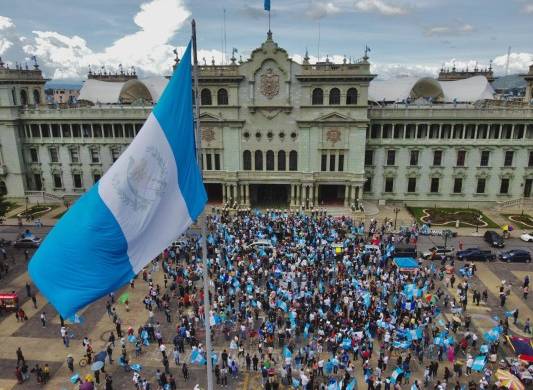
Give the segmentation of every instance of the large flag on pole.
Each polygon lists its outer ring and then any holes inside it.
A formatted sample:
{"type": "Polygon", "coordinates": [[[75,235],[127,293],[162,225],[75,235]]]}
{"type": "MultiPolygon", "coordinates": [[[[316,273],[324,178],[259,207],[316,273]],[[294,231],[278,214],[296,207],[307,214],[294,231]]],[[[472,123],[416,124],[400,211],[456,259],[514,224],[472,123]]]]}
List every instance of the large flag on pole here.
{"type": "Polygon", "coordinates": [[[271,9],[271,7],[270,0],[264,0],[264,10],[266,11],[270,11],[271,9]]]}
{"type": "Polygon", "coordinates": [[[31,278],[43,294],[64,318],[69,318],[78,310],[129,282],[147,263],[155,257],[190,225],[201,213],[205,205],[207,198],[196,159],[192,109],[191,48],[189,44],[177,69],[173,75],[161,97],[138,134],[121,156],[100,180],[70,208],[48,235],[30,262],[29,271],[31,278]]]}

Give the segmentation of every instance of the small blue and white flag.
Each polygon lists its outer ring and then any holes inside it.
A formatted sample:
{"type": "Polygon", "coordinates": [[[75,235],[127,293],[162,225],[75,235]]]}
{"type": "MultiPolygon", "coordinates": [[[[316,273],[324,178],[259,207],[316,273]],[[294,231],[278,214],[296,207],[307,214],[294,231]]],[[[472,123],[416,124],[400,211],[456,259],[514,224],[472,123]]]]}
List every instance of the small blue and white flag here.
{"type": "Polygon", "coordinates": [[[138,134],[127,149],[100,180],[70,208],[48,235],[29,263],[29,272],[33,282],[64,318],[68,318],[85,306],[128,283],[143,267],[186,230],[201,213],[205,205],[207,198],[200,171],[196,162],[192,107],[191,52],[190,43],[180,63],[159,100],[138,134]]]}

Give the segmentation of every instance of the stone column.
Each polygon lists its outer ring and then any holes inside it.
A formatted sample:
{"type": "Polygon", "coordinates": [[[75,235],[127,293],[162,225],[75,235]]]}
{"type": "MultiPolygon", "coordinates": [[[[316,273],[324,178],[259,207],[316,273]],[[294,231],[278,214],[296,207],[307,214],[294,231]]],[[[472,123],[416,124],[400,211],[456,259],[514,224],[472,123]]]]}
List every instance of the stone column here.
{"type": "Polygon", "coordinates": [[[350,188],[348,184],[346,184],[345,187],[344,203],[344,207],[350,207],[349,196],[350,191],[349,190],[350,188]]]}
{"type": "Polygon", "coordinates": [[[294,207],[296,203],[296,185],[292,184],[290,186],[290,207],[294,207]]]}
{"type": "Polygon", "coordinates": [[[250,207],[250,201],[249,188],[249,184],[245,184],[245,203],[247,207],[250,207]]]}
{"type": "Polygon", "coordinates": [[[362,198],[362,191],[361,186],[357,186],[356,189],[356,199],[361,200],[362,198]]]}
{"type": "Polygon", "coordinates": [[[226,203],[226,187],[225,183],[222,183],[222,202],[225,203],[226,203]]]}

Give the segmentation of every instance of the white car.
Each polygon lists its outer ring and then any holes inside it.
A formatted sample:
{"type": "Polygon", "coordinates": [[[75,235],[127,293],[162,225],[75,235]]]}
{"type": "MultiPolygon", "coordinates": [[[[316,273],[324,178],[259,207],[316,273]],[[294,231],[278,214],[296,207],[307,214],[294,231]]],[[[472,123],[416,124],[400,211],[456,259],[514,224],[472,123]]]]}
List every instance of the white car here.
{"type": "Polygon", "coordinates": [[[521,240],[528,242],[533,242],[533,233],[524,232],[521,236],[520,235],[521,240]]]}

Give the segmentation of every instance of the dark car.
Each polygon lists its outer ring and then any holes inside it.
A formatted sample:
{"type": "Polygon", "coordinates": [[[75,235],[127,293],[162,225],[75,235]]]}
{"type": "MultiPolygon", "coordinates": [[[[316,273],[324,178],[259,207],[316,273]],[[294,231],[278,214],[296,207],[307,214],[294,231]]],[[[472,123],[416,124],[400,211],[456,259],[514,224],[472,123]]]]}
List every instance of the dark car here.
{"type": "Polygon", "coordinates": [[[495,260],[497,255],[493,254],[490,250],[486,250],[475,249],[468,251],[462,251],[465,253],[458,253],[456,257],[460,260],[469,261],[488,261],[495,260]]]}
{"type": "Polygon", "coordinates": [[[415,245],[410,245],[400,244],[395,247],[394,252],[394,257],[411,257],[416,258],[417,256],[417,249],[415,245]]]}
{"type": "Polygon", "coordinates": [[[488,243],[493,247],[503,248],[505,245],[503,238],[503,237],[496,232],[494,231],[486,231],[484,235],[484,240],[488,243]]]}
{"type": "Polygon", "coordinates": [[[458,257],[458,258],[467,254],[468,254],[473,251],[477,251],[481,249],[478,247],[469,247],[471,248],[467,248],[463,250],[461,250],[456,252],[456,257],[458,257]]]}
{"type": "Polygon", "coordinates": [[[516,250],[512,250],[504,252],[503,252],[499,255],[499,259],[503,261],[510,262],[523,262],[530,263],[531,261],[531,255],[529,251],[518,249],[514,249],[516,250]]]}

